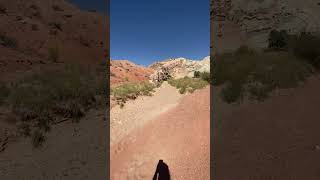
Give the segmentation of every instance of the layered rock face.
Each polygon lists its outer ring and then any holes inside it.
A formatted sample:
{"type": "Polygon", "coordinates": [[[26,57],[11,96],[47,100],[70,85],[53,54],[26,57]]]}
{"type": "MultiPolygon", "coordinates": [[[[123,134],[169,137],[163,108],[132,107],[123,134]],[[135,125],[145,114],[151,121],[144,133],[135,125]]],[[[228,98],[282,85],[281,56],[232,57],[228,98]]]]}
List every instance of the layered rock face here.
{"type": "Polygon", "coordinates": [[[150,77],[150,79],[154,82],[160,82],[166,80],[170,78],[175,78],[173,79],[181,78],[186,76],[193,77],[195,71],[206,72],[210,72],[210,58],[209,56],[204,58],[204,59],[200,61],[196,61],[183,58],[177,58],[165,60],[166,61],[157,62],[149,66],[152,70],[153,68],[154,72],[150,77]]]}
{"type": "Polygon", "coordinates": [[[149,76],[153,73],[153,69],[140,66],[131,62],[132,61],[124,60],[111,60],[110,63],[110,82],[111,86],[118,85],[125,82],[135,82],[149,80],[149,76]]]}
{"type": "Polygon", "coordinates": [[[314,32],[319,32],[320,28],[320,2],[316,0],[239,0],[211,0],[211,21],[212,45],[215,52],[233,50],[241,45],[245,44],[254,47],[262,48],[267,46],[268,34],[273,29],[282,29],[286,30],[290,33],[297,33],[303,31],[314,32]]]}

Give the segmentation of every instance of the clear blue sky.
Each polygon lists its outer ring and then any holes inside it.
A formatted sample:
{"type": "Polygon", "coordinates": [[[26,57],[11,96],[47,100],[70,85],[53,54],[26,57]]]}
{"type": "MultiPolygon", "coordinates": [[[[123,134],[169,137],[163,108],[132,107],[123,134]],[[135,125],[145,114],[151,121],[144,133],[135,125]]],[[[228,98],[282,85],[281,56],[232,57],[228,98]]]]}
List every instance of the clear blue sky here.
{"type": "Polygon", "coordinates": [[[110,51],[112,59],[127,59],[139,64],[148,65],[157,60],[163,60],[168,58],[181,57],[192,59],[201,59],[209,54],[210,31],[209,0],[111,0],[110,5],[110,39],[111,37],[110,51]]]}

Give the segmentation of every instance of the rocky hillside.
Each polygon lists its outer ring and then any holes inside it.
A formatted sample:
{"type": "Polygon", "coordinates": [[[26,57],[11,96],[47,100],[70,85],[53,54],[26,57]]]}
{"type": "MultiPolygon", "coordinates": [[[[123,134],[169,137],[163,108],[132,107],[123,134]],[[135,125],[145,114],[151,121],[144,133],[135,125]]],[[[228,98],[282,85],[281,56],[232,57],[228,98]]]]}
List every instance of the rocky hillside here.
{"type": "Polygon", "coordinates": [[[303,0],[305,1],[297,0],[215,0],[211,2],[211,32],[213,35],[212,42],[214,47],[217,52],[222,51],[235,49],[241,45],[246,44],[255,47],[265,47],[267,44],[267,39],[269,32],[273,29],[284,29],[291,33],[295,33],[303,31],[315,32],[319,32],[320,28],[320,22],[318,17],[320,17],[320,2],[317,0],[303,0]]]}
{"type": "Polygon", "coordinates": [[[117,85],[127,81],[131,82],[149,80],[149,76],[153,73],[153,69],[144,67],[133,63],[131,61],[125,60],[111,60],[110,65],[110,81],[111,85],[117,85]]]}
{"type": "Polygon", "coordinates": [[[102,81],[105,77],[105,66],[102,62],[108,54],[105,50],[109,48],[107,41],[106,32],[108,21],[106,16],[96,12],[82,10],[65,0],[16,0],[12,1],[0,0],[0,152],[5,150],[10,143],[25,135],[19,132],[23,123],[28,131],[27,136],[35,136],[37,131],[41,129],[39,120],[42,114],[46,112],[44,123],[49,128],[53,125],[55,120],[61,120],[67,114],[71,98],[73,103],[79,105],[77,110],[82,117],[87,113],[90,108],[103,107],[98,102],[102,97],[102,81]],[[60,108],[61,115],[57,114],[53,107],[56,105],[60,108]],[[25,114],[34,114],[28,120],[28,122],[24,121],[25,114]],[[90,102],[90,107],[86,108],[80,102],[90,102]],[[70,97],[76,93],[76,97],[70,97]],[[64,97],[63,93],[69,94],[64,97]],[[84,98],[81,101],[78,97],[84,98]],[[97,97],[94,101],[92,97],[97,97]]]}
{"type": "Polygon", "coordinates": [[[0,70],[0,76],[8,75],[12,74],[16,75],[17,71],[22,72],[29,70],[38,65],[46,65],[53,66],[59,63],[64,62],[95,63],[100,63],[103,61],[106,36],[106,17],[96,12],[90,12],[81,10],[68,2],[63,0],[16,0],[14,1],[0,0],[0,70]]]}
{"type": "Polygon", "coordinates": [[[186,76],[193,77],[195,71],[205,72],[210,72],[210,58],[209,56],[202,59],[204,60],[198,61],[191,60],[184,58],[176,58],[170,59],[163,61],[157,62],[149,66],[149,68],[153,69],[154,73],[149,77],[153,81],[160,81],[164,80],[169,77],[177,78],[181,78],[186,76]]]}

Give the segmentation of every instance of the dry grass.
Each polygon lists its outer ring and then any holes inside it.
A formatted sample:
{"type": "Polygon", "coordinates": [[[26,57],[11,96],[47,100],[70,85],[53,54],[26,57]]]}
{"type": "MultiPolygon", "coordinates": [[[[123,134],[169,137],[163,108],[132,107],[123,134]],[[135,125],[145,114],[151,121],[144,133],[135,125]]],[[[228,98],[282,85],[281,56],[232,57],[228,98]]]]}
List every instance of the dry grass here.
{"type": "Polygon", "coordinates": [[[306,79],[312,73],[312,66],[302,59],[287,52],[281,51],[256,52],[246,47],[242,47],[235,51],[237,52],[219,55],[215,59],[213,73],[213,85],[217,86],[222,85],[224,86],[221,95],[224,100],[229,103],[240,102],[244,97],[248,97],[252,99],[261,101],[268,97],[271,91],[275,89],[293,88],[296,87],[306,79]]]}
{"type": "Polygon", "coordinates": [[[175,79],[171,79],[167,82],[171,85],[177,88],[181,94],[183,94],[187,92],[191,93],[195,91],[197,89],[201,89],[205,87],[205,86],[209,84],[209,82],[200,78],[196,78],[184,77],[185,78],[175,79]]]}
{"type": "MultiPolygon", "coordinates": [[[[103,84],[102,79],[99,79],[97,74],[95,74],[94,69],[81,67],[80,65],[68,64],[64,68],[57,70],[44,70],[25,77],[9,86],[4,87],[0,87],[0,98],[2,105],[10,108],[12,112],[19,118],[18,120],[19,128],[22,133],[22,135],[29,136],[33,131],[38,130],[43,133],[49,131],[51,126],[53,123],[62,119],[69,119],[75,122],[79,121],[85,114],[90,109],[98,106],[102,106],[103,90],[103,84]]],[[[41,136],[36,135],[37,139],[42,140],[41,136]]]]}
{"type": "Polygon", "coordinates": [[[111,94],[116,100],[118,104],[122,107],[124,106],[125,102],[129,99],[134,99],[139,96],[142,95],[147,96],[151,96],[154,91],[155,85],[149,82],[145,81],[143,82],[138,82],[134,83],[132,82],[128,82],[119,86],[111,88],[111,94]]]}

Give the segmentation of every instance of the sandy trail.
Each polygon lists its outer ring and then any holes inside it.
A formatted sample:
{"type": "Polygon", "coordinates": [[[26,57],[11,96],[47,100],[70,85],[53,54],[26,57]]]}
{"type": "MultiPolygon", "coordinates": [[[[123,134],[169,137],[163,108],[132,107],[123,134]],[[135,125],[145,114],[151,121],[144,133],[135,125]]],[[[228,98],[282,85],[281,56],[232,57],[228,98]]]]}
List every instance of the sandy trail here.
{"type": "Polygon", "coordinates": [[[208,86],[207,88],[196,91],[192,94],[183,97],[177,106],[160,115],[149,121],[143,126],[134,130],[122,139],[119,143],[115,144],[111,147],[111,180],[151,180],[159,159],[163,159],[169,166],[171,176],[173,180],[179,180],[210,179],[210,107],[210,90],[208,86]]]}
{"type": "Polygon", "coordinates": [[[98,111],[96,110],[91,112],[83,119],[77,125],[70,122],[66,122],[52,127],[43,146],[39,149],[33,149],[30,139],[22,138],[16,142],[12,142],[4,152],[0,153],[0,179],[7,180],[70,180],[107,179],[106,169],[107,159],[107,155],[106,126],[108,122],[104,120],[103,115],[104,116],[103,110],[98,111]]]}
{"type": "Polygon", "coordinates": [[[132,130],[137,128],[143,125],[150,120],[162,113],[176,106],[183,95],[180,94],[175,87],[173,87],[166,82],[164,82],[161,87],[157,88],[153,96],[139,96],[136,100],[132,101],[128,101],[122,109],[118,106],[113,107],[110,111],[110,125],[111,137],[110,141],[111,145],[112,145],[118,142],[125,136],[129,134],[132,130]]]}

